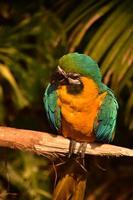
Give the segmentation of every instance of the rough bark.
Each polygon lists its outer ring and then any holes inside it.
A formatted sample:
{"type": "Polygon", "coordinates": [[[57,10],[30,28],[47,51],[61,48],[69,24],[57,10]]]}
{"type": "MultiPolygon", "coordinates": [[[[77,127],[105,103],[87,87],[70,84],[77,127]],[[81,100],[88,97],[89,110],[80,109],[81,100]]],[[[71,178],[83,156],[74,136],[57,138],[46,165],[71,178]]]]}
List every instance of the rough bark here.
{"type": "MultiPolygon", "coordinates": [[[[29,151],[33,152],[37,154],[51,154],[51,155],[55,153],[68,153],[69,141],[69,140],[61,136],[56,136],[46,132],[42,132],[29,130],[18,129],[14,128],[4,127],[0,126],[0,145],[1,147],[5,147],[22,150],[23,151],[29,151]]],[[[86,154],[101,156],[133,156],[133,150],[131,149],[126,148],[108,144],[90,143],[88,143],[87,147],[86,154]]],[[[78,150],[79,144],[78,142],[76,147],[75,152],[78,150]]]]}

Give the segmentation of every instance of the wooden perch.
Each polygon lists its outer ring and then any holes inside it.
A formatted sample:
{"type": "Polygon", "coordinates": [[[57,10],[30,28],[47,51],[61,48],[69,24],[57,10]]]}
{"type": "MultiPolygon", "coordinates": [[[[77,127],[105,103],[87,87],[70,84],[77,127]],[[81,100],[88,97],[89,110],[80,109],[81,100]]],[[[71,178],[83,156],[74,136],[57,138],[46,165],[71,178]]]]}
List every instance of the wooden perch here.
{"type": "MultiPolygon", "coordinates": [[[[57,136],[44,132],[35,131],[29,130],[25,130],[13,128],[4,127],[0,127],[0,146],[23,150],[24,151],[30,151],[39,154],[46,154],[51,153],[49,154],[60,153],[68,153],[69,141],[69,140],[61,136],[57,136]]],[[[133,150],[131,149],[126,148],[112,145],[108,144],[90,143],[88,143],[86,153],[91,155],[104,156],[133,156],[133,150]]],[[[79,143],[77,143],[76,150],[77,152],[79,145],[79,143]]]]}

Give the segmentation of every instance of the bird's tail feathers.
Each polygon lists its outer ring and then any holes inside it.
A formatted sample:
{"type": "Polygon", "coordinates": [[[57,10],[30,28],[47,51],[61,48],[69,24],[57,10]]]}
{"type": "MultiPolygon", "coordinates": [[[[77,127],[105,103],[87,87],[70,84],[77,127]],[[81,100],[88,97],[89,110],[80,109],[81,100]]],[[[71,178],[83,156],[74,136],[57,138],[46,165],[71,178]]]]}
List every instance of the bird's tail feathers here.
{"type": "Polygon", "coordinates": [[[71,158],[61,167],[62,169],[57,172],[60,177],[56,186],[55,187],[53,194],[53,200],[84,200],[86,186],[87,174],[86,170],[83,168],[81,163],[76,161],[76,160],[71,158]],[[58,173],[62,172],[61,173],[61,174],[58,173]]]}

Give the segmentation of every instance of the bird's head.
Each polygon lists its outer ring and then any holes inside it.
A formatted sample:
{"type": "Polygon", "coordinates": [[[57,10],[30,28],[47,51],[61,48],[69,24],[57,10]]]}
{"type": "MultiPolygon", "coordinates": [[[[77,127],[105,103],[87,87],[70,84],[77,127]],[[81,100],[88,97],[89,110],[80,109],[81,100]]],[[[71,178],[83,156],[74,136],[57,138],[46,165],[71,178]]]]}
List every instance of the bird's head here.
{"type": "Polygon", "coordinates": [[[57,81],[59,85],[67,85],[74,89],[75,92],[76,87],[79,91],[80,90],[83,88],[83,84],[81,78],[82,77],[88,77],[94,80],[97,84],[100,82],[101,82],[101,75],[100,70],[97,64],[93,59],[88,56],[84,54],[74,53],[69,53],[60,58],[58,67],[57,68],[56,72],[53,76],[52,79],[52,83],[56,82],[57,84],[57,81]]]}

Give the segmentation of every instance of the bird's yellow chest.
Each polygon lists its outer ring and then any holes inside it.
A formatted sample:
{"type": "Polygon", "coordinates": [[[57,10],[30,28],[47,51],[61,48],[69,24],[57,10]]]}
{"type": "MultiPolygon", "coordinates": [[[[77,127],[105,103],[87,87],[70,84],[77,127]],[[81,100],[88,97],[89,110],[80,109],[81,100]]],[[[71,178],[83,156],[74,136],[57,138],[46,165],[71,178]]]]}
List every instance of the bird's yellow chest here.
{"type": "Polygon", "coordinates": [[[95,140],[95,136],[93,130],[94,125],[94,121],[97,115],[99,109],[102,103],[105,96],[106,96],[106,92],[101,94],[98,94],[98,88],[95,82],[91,79],[85,77],[81,77],[84,86],[81,92],[77,94],[73,94],[68,92],[68,86],[60,86],[57,91],[58,95],[58,104],[61,109],[62,121],[62,134],[66,137],[73,139],[80,142],[85,142],[83,141],[91,142],[95,140]]]}

